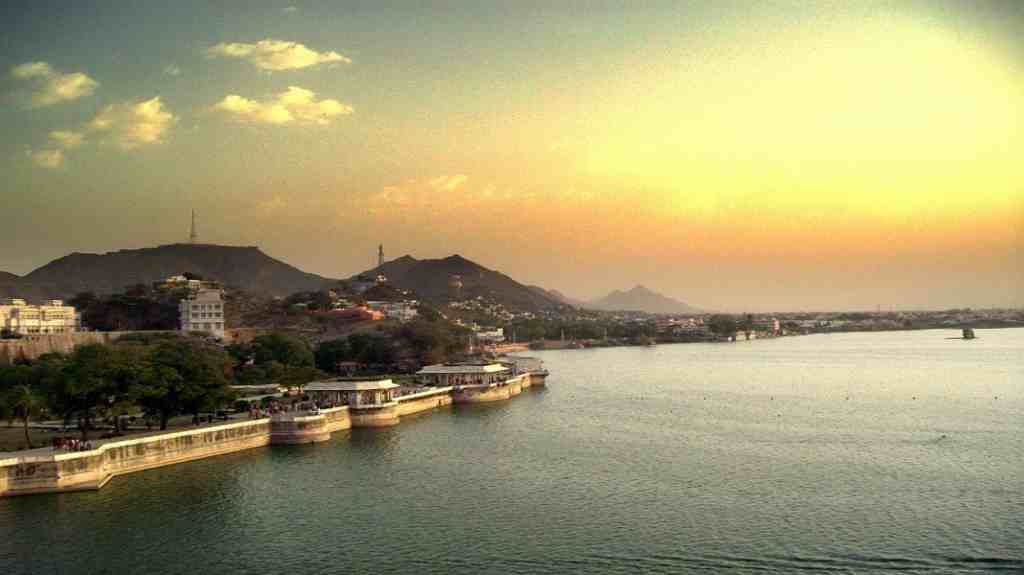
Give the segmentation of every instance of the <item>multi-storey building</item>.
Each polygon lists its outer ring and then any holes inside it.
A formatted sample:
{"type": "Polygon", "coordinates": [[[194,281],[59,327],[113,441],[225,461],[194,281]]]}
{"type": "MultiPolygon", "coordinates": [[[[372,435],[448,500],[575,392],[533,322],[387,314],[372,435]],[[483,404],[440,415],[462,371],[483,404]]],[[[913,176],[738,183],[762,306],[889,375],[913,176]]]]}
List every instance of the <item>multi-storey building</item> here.
{"type": "Polygon", "coordinates": [[[65,306],[62,300],[50,300],[41,305],[30,305],[23,299],[12,298],[4,300],[0,304],[0,331],[22,335],[71,333],[79,330],[81,326],[80,316],[73,306],[65,306]]]}
{"type": "Polygon", "coordinates": [[[202,289],[179,302],[179,312],[180,330],[187,332],[203,332],[208,333],[218,338],[223,338],[225,334],[224,307],[222,290],[202,289]]]}

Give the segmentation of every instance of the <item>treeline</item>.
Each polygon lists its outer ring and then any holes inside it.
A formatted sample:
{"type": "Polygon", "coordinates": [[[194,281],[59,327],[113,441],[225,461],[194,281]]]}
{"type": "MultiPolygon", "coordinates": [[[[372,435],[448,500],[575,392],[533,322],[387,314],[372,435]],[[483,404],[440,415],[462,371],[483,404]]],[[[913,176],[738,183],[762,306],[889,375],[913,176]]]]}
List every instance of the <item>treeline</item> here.
{"type": "Polygon", "coordinates": [[[232,385],[269,385],[298,386],[326,376],[314,367],[312,349],[303,339],[276,333],[258,337],[248,344],[230,346],[226,349],[203,339],[172,334],[132,334],[112,344],[94,344],[77,347],[71,354],[47,354],[34,361],[0,367],[0,419],[23,421],[27,444],[31,447],[28,425],[30,420],[56,419],[77,427],[85,440],[98,421],[112,421],[115,434],[120,433],[122,417],[139,415],[157,421],[161,429],[166,429],[170,419],[175,416],[211,413],[232,405],[238,398],[232,385]]]}
{"type": "Polygon", "coordinates": [[[337,373],[339,363],[358,363],[358,371],[409,371],[425,364],[438,363],[458,359],[465,353],[469,339],[469,331],[432,316],[429,319],[422,318],[399,325],[390,330],[372,333],[355,333],[343,338],[321,342],[314,355],[315,365],[321,370],[331,373],[337,373]]]}
{"type": "Polygon", "coordinates": [[[198,339],[171,336],[159,337],[125,337],[115,344],[96,344],[80,346],[69,354],[47,354],[30,363],[0,367],[0,416],[6,419],[17,418],[24,423],[27,446],[32,447],[27,427],[30,419],[60,419],[67,425],[76,424],[85,440],[97,420],[114,419],[115,433],[120,431],[121,416],[139,413],[158,419],[161,429],[166,429],[170,417],[214,411],[235,400],[230,385],[233,373],[232,361],[223,349],[198,339]]]}
{"type": "Polygon", "coordinates": [[[69,354],[46,354],[33,361],[23,361],[14,365],[0,366],[0,419],[22,421],[28,446],[32,448],[28,422],[35,420],[61,420],[65,426],[77,426],[85,440],[98,422],[113,422],[114,434],[120,433],[123,417],[140,416],[157,422],[165,430],[171,417],[212,413],[232,405],[239,397],[231,385],[242,385],[298,387],[339,372],[339,363],[354,362],[362,373],[416,370],[422,364],[458,358],[465,348],[467,332],[445,321],[416,320],[383,332],[353,334],[345,338],[324,342],[315,351],[303,338],[277,333],[256,337],[250,342],[222,347],[203,338],[169,334],[130,334],[111,344],[82,345],[69,354]]]}
{"type": "MultiPolygon", "coordinates": [[[[514,338],[519,342],[529,342],[543,339],[556,340],[561,338],[583,340],[598,340],[606,338],[616,340],[640,341],[658,336],[658,329],[654,319],[624,322],[603,318],[591,320],[536,319],[515,321],[504,325],[505,335],[508,339],[514,338]]],[[[716,314],[706,318],[706,326],[711,334],[721,337],[728,337],[739,331],[752,329],[753,317],[749,314],[738,315],[716,314]]]]}
{"type": "Polygon", "coordinates": [[[656,333],[656,326],[653,320],[637,322],[618,322],[610,319],[584,320],[535,319],[508,322],[504,327],[505,337],[510,340],[514,335],[516,341],[527,342],[545,339],[558,340],[564,335],[566,339],[602,339],[606,337],[614,339],[637,339],[643,337],[653,337],[656,333]]]}
{"type": "Polygon", "coordinates": [[[297,387],[314,380],[324,377],[325,373],[315,367],[313,350],[305,340],[289,335],[276,333],[257,337],[250,343],[234,344],[227,346],[226,351],[233,361],[235,366],[234,372],[236,383],[240,385],[279,385],[289,387],[297,387]]]}
{"type": "Polygon", "coordinates": [[[140,284],[127,289],[125,293],[99,296],[91,292],[82,292],[67,302],[82,314],[82,324],[98,331],[129,331],[174,330],[178,328],[178,301],[188,293],[170,292],[163,294],[154,294],[145,286],[140,284]]]}

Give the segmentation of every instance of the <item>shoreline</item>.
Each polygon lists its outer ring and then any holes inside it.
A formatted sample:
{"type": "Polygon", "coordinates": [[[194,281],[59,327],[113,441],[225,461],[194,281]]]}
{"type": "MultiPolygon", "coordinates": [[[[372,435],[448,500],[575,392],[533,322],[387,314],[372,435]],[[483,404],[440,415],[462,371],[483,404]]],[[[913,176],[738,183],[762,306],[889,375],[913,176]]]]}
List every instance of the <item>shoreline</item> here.
{"type": "MultiPolygon", "coordinates": [[[[898,329],[841,329],[825,330],[775,336],[753,337],[749,338],[739,337],[735,339],[715,339],[659,340],[655,338],[653,344],[635,343],[604,343],[599,340],[549,340],[559,345],[551,347],[531,347],[529,351],[575,351],[607,348],[652,347],[660,345],[695,344],[728,344],[750,342],[761,340],[774,340],[817,335],[876,333],[893,333],[927,331],[937,331],[958,332],[963,329],[959,327],[952,328],[947,326],[929,326],[898,329]],[[594,341],[598,343],[587,344],[594,341]]],[[[1004,325],[986,326],[968,326],[974,329],[982,330],[1021,329],[1024,325],[1004,325]]],[[[963,339],[960,337],[952,337],[951,339],[963,339]]]]}
{"type": "Polygon", "coordinates": [[[400,397],[389,403],[368,408],[344,406],[312,412],[290,412],[253,420],[219,424],[187,430],[148,434],[144,437],[115,440],[103,443],[90,451],[38,453],[0,458],[0,497],[35,494],[98,490],[116,476],[269,445],[290,445],[328,441],[334,432],[357,427],[387,427],[399,424],[402,417],[420,413],[455,404],[475,404],[508,400],[535,386],[545,386],[547,372],[526,372],[499,383],[436,388],[400,397]]]}

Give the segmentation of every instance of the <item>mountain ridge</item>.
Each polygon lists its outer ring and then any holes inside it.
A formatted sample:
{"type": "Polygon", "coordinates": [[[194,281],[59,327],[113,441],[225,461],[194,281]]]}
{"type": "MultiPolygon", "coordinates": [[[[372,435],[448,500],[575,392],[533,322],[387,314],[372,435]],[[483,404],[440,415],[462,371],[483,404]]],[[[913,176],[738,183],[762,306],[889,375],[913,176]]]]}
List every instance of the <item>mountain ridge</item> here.
{"type": "Polygon", "coordinates": [[[565,304],[541,288],[521,284],[504,273],[487,268],[458,254],[453,254],[444,258],[420,259],[406,255],[351,277],[349,280],[364,276],[384,275],[393,286],[412,291],[427,302],[437,305],[461,299],[484,297],[501,303],[509,308],[525,310],[557,309],[565,304]]]}
{"type": "Polygon", "coordinates": [[[614,290],[607,295],[585,303],[583,307],[605,311],[635,311],[659,314],[675,314],[700,313],[700,310],[689,305],[649,289],[639,284],[626,291],[614,290]]]}
{"type": "Polygon", "coordinates": [[[285,296],[295,292],[324,289],[335,280],[306,272],[268,255],[255,246],[231,246],[208,244],[185,244],[178,243],[145,248],[125,249],[100,254],[74,252],[56,259],[25,275],[9,281],[0,281],[0,295],[37,300],[55,298],[68,299],[81,292],[90,291],[99,294],[117,293],[129,286],[141,283],[148,285],[172,275],[190,272],[257,295],[285,296]]]}

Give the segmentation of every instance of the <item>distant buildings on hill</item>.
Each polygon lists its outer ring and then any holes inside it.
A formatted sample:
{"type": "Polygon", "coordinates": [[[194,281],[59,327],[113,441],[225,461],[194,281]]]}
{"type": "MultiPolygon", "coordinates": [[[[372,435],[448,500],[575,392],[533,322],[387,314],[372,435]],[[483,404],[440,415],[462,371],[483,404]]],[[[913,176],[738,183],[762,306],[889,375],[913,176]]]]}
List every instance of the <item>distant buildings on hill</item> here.
{"type": "Polygon", "coordinates": [[[40,305],[30,305],[23,299],[11,298],[0,301],[0,331],[5,334],[22,336],[27,335],[72,333],[81,330],[81,317],[74,307],[64,305],[63,300],[49,300],[45,303],[40,305]]]}
{"type": "Polygon", "coordinates": [[[418,301],[414,300],[406,300],[402,301],[368,301],[366,305],[371,310],[380,312],[385,318],[397,320],[403,322],[411,321],[418,316],[418,301]]]}
{"type": "Polygon", "coordinates": [[[164,280],[153,283],[153,289],[157,291],[169,291],[179,289],[187,289],[193,292],[197,292],[204,289],[211,290],[217,290],[221,289],[220,283],[215,281],[208,281],[185,275],[172,275],[164,280]]]}

